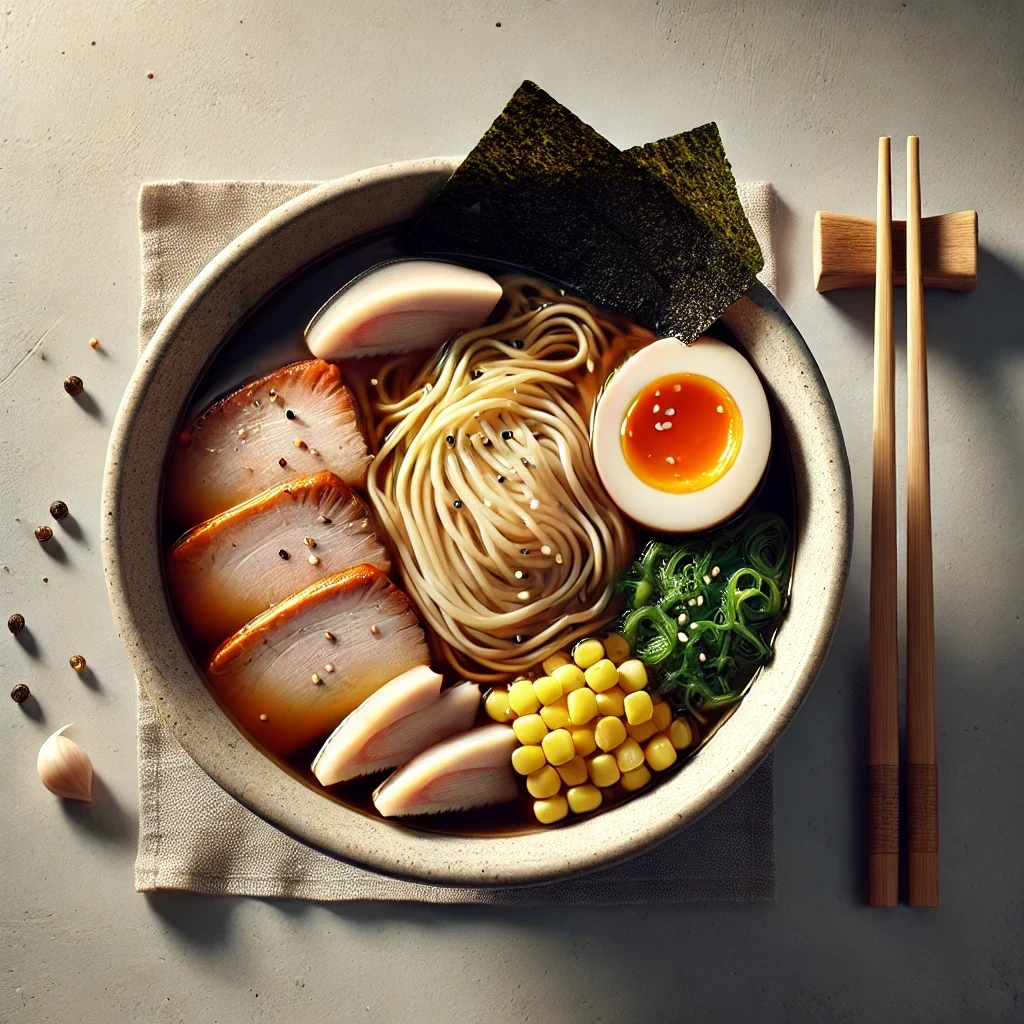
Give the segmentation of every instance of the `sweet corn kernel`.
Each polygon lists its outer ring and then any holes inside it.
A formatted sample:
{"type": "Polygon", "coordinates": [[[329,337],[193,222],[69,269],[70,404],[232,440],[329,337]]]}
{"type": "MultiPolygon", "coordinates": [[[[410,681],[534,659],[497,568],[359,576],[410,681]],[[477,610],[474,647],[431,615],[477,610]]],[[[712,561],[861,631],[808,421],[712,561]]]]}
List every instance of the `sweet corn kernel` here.
{"type": "Polygon", "coordinates": [[[532,682],[527,679],[519,679],[512,684],[508,692],[509,703],[513,712],[518,715],[529,715],[537,712],[541,705],[534,691],[532,682]]]}
{"type": "Polygon", "coordinates": [[[643,690],[648,685],[648,678],[646,668],[642,662],[636,659],[631,659],[620,664],[617,669],[618,683],[621,689],[627,693],[643,690]]]}
{"type": "Polygon", "coordinates": [[[576,755],[571,760],[557,767],[557,772],[566,786],[577,786],[586,782],[588,777],[587,765],[582,756],[576,755]]]}
{"type": "Polygon", "coordinates": [[[601,805],[603,798],[602,791],[592,784],[584,784],[570,788],[566,795],[569,807],[575,814],[582,814],[594,811],[601,805]]]}
{"type": "Polygon", "coordinates": [[[617,685],[596,695],[597,713],[602,716],[615,716],[621,718],[624,714],[624,702],[625,694],[617,685]]]}
{"type": "Polygon", "coordinates": [[[617,672],[615,666],[607,659],[601,659],[585,670],[584,674],[587,685],[596,692],[604,692],[617,684],[617,672]]]}
{"type": "Polygon", "coordinates": [[[538,745],[527,745],[518,747],[512,752],[511,759],[512,765],[516,772],[522,775],[528,775],[544,766],[546,759],[542,747],[538,745]]]}
{"type": "Polygon", "coordinates": [[[652,701],[653,706],[651,720],[659,732],[663,732],[667,730],[671,723],[673,715],[671,706],[667,702],[655,703],[652,701]]]}
{"type": "Polygon", "coordinates": [[[622,773],[632,771],[644,763],[644,753],[638,742],[632,738],[628,738],[613,750],[618,767],[622,773]]]}
{"type": "Polygon", "coordinates": [[[649,742],[644,750],[645,757],[649,766],[656,771],[662,771],[671,766],[677,759],[677,753],[670,740],[665,735],[658,735],[649,742]]]}
{"type": "Polygon", "coordinates": [[[609,633],[604,640],[605,656],[617,666],[629,658],[630,654],[630,647],[628,642],[622,635],[615,633],[609,633]]]}
{"type": "Polygon", "coordinates": [[[539,713],[542,719],[549,729],[563,729],[569,725],[570,721],[566,698],[562,697],[554,703],[541,708],[539,713]]]}
{"type": "Polygon", "coordinates": [[[541,745],[543,753],[549,763],[556,767],[567,763],[576,755],[572,737],[566,729],[560,728],[549,733],[544,738],[541,745]]]}
{"type": "Polygon", "coordinates": [[[544,676],[533,683],[534,692],[541,704],[546,706],[554,703],[562,697],[563,693],[561,684],[555,679],[550,676],[544,676]]]}
{"type": "Polygon", "coordinates": [[[657,733],[657,729],[652,720],[637,725],[627,724],[627,732],[629,736],[641,743],[645,742],[657,733]]]}
{"type": "Polygon", "coordinates": [[[584,725],[596,716],[598,707],[597,697],[590,688],[584,687],[569,693],[567,700],[568,711],[571,723],[575,725],[584,725]]]}
{"type": "Polygon", "coordinates": [[[624,702],[625,717],[630,725],[638,725],[650,721],[653,715],[654,707],[649,694],[645,691],[637,691],[626,696],[624,702]]]}
{"type": "Polygon", "coordinates": [[[628,792],[633,792],[641,788],[649,783],[652,777],[650,772],[646,765],[642,765],[627,773],[623,774],[620,781],[624,789],[628,792]]]}
{"type": "Polygon", "coordinates": [[[534,812],[538,821],[543,824],[553,824],[565,818],[568,813],[568,803],[566,797],[561,794],[550,798],[534,801],[534,812]]]}
{"type": "Polygon", "coordinates": [[[604,645],[598,640],[594,639],[583,639],[573,649],[572,656],[574,661],[580,668],[585,670],[603,659],[605,655],[604,645]]]}
{"type": "Polygon", "coordinates": [[[627,737],[625,726],[619,717],[607,716],[599,720],[595,728],[595,739],[598,746],[604,751],[610,751],[621,744],[627,737]]]}
{"type": "Polygon", "coordinates": [[[585,686],[584,672],[574,664],[566,664],[555,669],[551,674],[561,685],[564,695],[585,686]]]}
{"type": "Polygon", "coordinates": [[[517,717],[512,723],[513,730],[520,743],[524,745],[538,745],[548,732],[548,728],[538,713],[517,717]]]}
{"type": "Polygon", "coordinates": [[[688,721],[684,718],[679,718],[672,721],[669,731],[669,738],[676,750],[683,750],[690,746],[693,741],[693,731],[688,721]]]}
{"type": "Polygon", "coordinates": [[[490,689],[485,700],[485,711],[491,719],[500,723],[508,722],[516,717],[510,706],[508,692],[503,689],[490,689]]]}
{"type": "Polygon", "coordinates": [[[594,729],[591,725],[579,726],[573,726],[571,725],[568,730],[573,740],[575,750],[577,755],[586,757],[593,753],[596,749],[596,742],[594,734],[594,729]]]}
{"type": "Polygon", "coordinates": [[[549,764],[544,766],[529,774],[526,778],[527,789],[531,796],[540,799],[548,798],[557,794],[561,787],[561,779],[558,773],[549,764]]]}
{"type": "Polygon", "coordinates": [[[588,764],[588,768],[591,780],[595,785],[602,788],[613,785],[620,779],[620,773],[615,758],[610,754],[604,753],[591,758],[588,764]]]}
{"type": "Polygon", "coordinates": [[[542,666],[543,670],[546,675],[553,675],[556,669],[565,665],[572,664],[571,658],[563,652],[557,652],[543,660],[542,666]]]}

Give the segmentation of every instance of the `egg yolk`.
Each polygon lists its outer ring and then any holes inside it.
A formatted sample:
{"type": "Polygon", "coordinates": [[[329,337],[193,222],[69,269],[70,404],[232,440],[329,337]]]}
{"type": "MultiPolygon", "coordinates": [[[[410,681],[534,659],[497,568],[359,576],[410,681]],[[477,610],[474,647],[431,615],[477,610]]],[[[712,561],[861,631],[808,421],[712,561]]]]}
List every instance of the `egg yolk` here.
{"type": "Polygon", "coordinates": [[[724,475],[737,458],[742,438],[742,418],[733,398],[720,384],[708,377],[696,374],[675,374],[654,380],[638,394],[628,409],[621,428],[621,444],[626,461],[632,471],[641,481],[658,490],[671,493],[691,493],[708,487],[724,475]]]}

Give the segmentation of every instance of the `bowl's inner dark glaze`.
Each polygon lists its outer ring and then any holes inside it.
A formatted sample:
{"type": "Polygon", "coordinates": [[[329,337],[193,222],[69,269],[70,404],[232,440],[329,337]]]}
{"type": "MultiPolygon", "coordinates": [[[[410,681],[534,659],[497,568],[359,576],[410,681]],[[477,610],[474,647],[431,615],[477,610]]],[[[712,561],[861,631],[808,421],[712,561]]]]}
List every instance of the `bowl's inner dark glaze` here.
{"type": "MultiPolygon", "coordinates": [[[[217,398],[285,364],[311,357],[303,337],[304,328],[326,299],[343,284],[370,267],[401,255],[397,242],[403,232],[401,226],[393,226],[361,238],[315,262],[268,294],[218,349],[195,386],[181,421],[188,423],[217,398]]],[[[539,831],[546,827],[533,823],[525,793],[520,803],[462,813],[449,813],[408,821],[413,828],[436,833],[485,836],[539,831]]],[[[796,537],[793,469],[787,441],[771,390],[766,388],[772,415],[773,445],[768,469],[750,508],[777,513],[788,523],[796,537]]],[[[376,817],[370,797],[384,774],[324,789],[309,770],[320,740],[285,760],[267,751],[250,736],[250,741],[274,762],[317,793],[359,812],[376,817]]],[[[735,709],[734,705],[701,729],[701,746],[712,738],[715,731],[735,709]]],[[[179,624],[179,633],[201,677],[205,660],[179,624]]],[[[614,808],[628,795],[617,786],[605,791],[605,802],[598,814],[614,808]]],[[[742,349],[720,321],[706,333],[742,349]]],[[[164,551],[177,539],[173,525],[161,520],[161,543],[164,551]]],[[[695,747],[671,769],[660,774],[659,781],[676,774],[699,747],[695,747]]],[[[642,529],[634,529],[637,556],[649,537],[642,529]]],[[[506,269],[469,260],[464,262],[497,272],[506,269]]],[[[358,359],[350,369],[342,372],[360,372],[358,359]]],[[[642,792],[631,799],[642,801],[642,792]]]]}

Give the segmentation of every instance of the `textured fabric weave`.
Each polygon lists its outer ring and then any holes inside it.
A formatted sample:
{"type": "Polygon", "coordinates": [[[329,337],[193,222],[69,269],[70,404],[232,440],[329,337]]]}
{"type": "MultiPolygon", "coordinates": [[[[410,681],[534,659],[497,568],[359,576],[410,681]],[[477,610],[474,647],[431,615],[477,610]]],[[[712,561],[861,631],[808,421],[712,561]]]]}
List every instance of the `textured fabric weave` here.
{"type": "MultiPolygon", "coordinates": [[[[771,757],[732,798],[658,848],[617,866],[574,879],[530,888],[488,890],[436,887],[397,880],[338,861],[279,832],[222,791],[186,754],[140,688],[138,694],[138,740],[140,819],[136,890],[176,889],[206,894],[336,900],[375,900],[527,906],[553,904],[612,904],[691,900],[769,900],[775,897],[773,770],[771,757]]],[[[313,182],[174,182],[143,184],[139,205],[142,258],[142,297],[139,334],[140,351],[148,343],[164,314],[198,272],[228,243],[266,213],[319,183],[313,182]]],[[[740,184],[740,196],[766,258],[761,280],[774,291],[775,265],[771,239],[772,188],[767,183],[740,184]]]]}

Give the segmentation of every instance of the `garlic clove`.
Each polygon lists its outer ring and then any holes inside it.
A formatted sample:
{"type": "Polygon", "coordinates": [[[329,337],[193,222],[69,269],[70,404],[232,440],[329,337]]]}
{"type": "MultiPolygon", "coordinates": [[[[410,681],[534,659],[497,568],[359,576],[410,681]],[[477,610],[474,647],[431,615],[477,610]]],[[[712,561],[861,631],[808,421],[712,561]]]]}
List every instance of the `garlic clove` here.
{"type": "Polygon", "coordinates": [[[41,781],[49,791],[63,798],[91,802],[93,767],[88,756],[77,743],[62,734],[71,726],[67,724],[50,736],[41,746],[37,760],[37,771],[41,781]]]}

